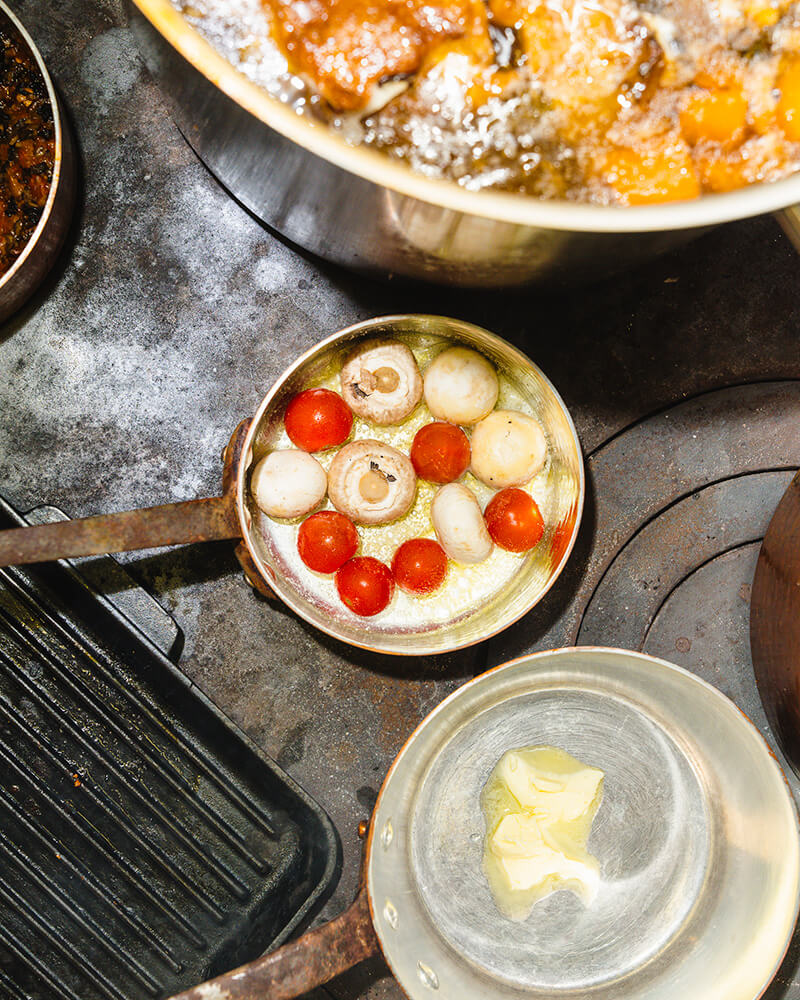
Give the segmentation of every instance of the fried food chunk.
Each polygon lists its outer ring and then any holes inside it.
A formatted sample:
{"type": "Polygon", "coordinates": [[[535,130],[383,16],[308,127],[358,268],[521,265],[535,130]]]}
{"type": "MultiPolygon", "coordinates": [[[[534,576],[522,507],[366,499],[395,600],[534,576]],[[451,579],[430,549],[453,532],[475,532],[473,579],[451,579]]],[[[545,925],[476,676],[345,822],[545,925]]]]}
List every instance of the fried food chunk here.
{"type": "Polygon", "coordinates": [[[602,129],[616,116],[620,106],[618,99],[621,92],[630,92],[633,101],[645,91],[648,77],[659,62],[660,49],[653,41],[652,34],[633,11],[620,0],[490,0],[490,7],[495,23],[515,29],[527,58],[527,65],[548,99],[565,110],[563,128],[567,133],[582,134],[588,125],[602,129]]]}
{"type": "Polygon", "coordinates": [[[272,12],[276,39],[296,72],[305,75],[334,109],[344,111],[360,110],[366,107],[376,84],[388,77],[414,73],[428,54],[442,42],[488,32],[483,0],[316,0],[262,0],[272,12]]]}
{"type": "Polygon", "coordinates": [[[723,88],[694,88],[686,93],[680,115],[680,123],[683,136],[690,145],[694,146],[705,140],[722,143],[734,141],[742,135],[747,123],[748,104],[741,87],[732,86],[723,88]]]}
{"type": "Polygon", "coordinates": [[[617,193],[623,204],[638,205],[696,198],[700,193],[700,188],[687,147],[680,139],[669,135],[661,143],[651,142],[649,146],[640,149],[626,148],[614,149],[607,155],[605,163],[605,180],[617,193]]]}
{"type": "Polygon", "coordinates": [[[795,142],[800,142],[800,57],[795,56],[787,59],[778,76],[777,86],[780,96],[778,104],[778,116],[780,125],[788,139],[795,142]]]}

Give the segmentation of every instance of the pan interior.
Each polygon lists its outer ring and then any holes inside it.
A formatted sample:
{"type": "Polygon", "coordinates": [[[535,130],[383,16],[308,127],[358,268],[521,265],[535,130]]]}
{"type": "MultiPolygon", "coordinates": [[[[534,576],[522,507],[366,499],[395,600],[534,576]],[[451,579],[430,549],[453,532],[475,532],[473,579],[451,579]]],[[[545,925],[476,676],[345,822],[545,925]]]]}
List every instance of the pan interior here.
{"type": "Polygon", "coordinates": [[[419,791],[411,823],[411,867],[420,897],[442,936],[459,956],[493,976],[525,989],[583,990],[613,980],[676,945],[695,908],[709,905],[700,895],[713,867],[709,790],[684,749],[657,722],[630,703],[597,691],[564,689],[519,696],[488,709],[459,729],[437,756],[419,791]],[[536,904],[526,921],[512,921],[498,911],[481,868],[485,831],[479,798],[490,772],[506,749],[537,744],[555,745],[605,772],[603,799],[592,828],[589,849],[600,861],[601,881],[597,899],[587,908],[572,891],[559,891],[536,904]]]}

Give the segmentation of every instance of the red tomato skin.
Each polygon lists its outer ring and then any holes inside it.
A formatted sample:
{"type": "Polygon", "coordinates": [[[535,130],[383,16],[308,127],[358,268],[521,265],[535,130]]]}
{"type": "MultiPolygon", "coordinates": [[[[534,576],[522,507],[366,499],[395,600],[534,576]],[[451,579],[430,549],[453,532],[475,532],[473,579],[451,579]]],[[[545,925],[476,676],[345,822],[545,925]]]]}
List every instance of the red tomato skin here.
{"type": "Polygon", "coordinates": [[[438,589],[444,581],[447,571],[447,556],[439,543],[433,539],[418,538],[408,540],[400,545],[396,551],[392,561],[392,572],[396,582],[402,589],[410,593],[421,594],[429,594],[438,589]]]}
{"type": "Polygon", "coordinates": [[[417,474],[420,478],[445,485],[459,478],[469,466],[471,458],[471,451],[469,441],[463,431],[455,425],[440,421],[436,421],[422,427],[415,436],[410,452],[410,458],[417,474]]]}
{"type": "Polygon", "coordinates": [[[347,562],[337,571],[335,579],[338,593],[344,604],[357,615],[364,617],[370,617],[377,614],[388,606],[394,593],[395,584],[390,570],[385,564],[372,557],[355,557],[347,562]]]}
{"type": "Polygon", "coordinates": [[[322,511],[311,515],[301,524],[298,531],[297,546],[300,557],[307,567],[317,572],[329,574],[335,572],[357,552],[359,539],[356,527],[350,519],[336,511],[322,511]]]}
{"type": "Polygon", "coordinates": [[[285,411],[284,422],[288,436],[294,445],[304,451],[313,452],[322,450],[342,444],[349,436],[352,428],[353,414],[341,396],[331,390],[323,388],[315,388],[302,391],[291,399],[285,411]]]}
{"type": "Polygon", "coordinates": [[[542,538],[544,531],[544,523],[536,501],[524,490],[512,486],[498,492],[488,504],[484,515],[488,531],[493,541],[501,548],[514,552],[524,552],[533,548],[542,538]]]}

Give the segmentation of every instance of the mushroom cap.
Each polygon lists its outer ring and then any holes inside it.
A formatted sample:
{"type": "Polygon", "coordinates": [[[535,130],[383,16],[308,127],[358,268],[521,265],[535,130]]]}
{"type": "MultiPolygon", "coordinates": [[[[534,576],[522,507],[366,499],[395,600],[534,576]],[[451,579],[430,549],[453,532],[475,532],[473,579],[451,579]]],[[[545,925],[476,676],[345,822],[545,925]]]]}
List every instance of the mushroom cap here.
{"type": "Polygon", "coordinates": [[[379,425],[384,426],[401,422],[416,408],[422,396],[422,379],[414,355],[405,344],[394,340],[371,340],[362,344],[347,357],[340,374],[342,397],[356,414],[379,425]]]}
{"type": "Polygon", "coordinates": [[[294,518],[308,513],[320,504],[327,492],[327,476],[321,465],[311,454],[295,449],[272,451],[258,462],[251,474],[250,488],[258,507],[270,517],[283,518],[294,518]]]}
{"type": "Polygon", "coordinates": [[[449,558],[462,564],[472,564],[481,562],[489,556],[494,546],[486,526],[478,500],[469,488],[459,483],[451,483],[440,487],[431,504],[430,514],[436,536],[449,558]]]}
{"type": "Polygon", "coordinates": [[[390,445],[375,440],[367,439],[349,443],[340,449],[330,465],[328,476],[328,495],[335,508],[358,524],[386,524],[403,516],[412,506],[416,490],[416,476],[409,458],[390,445]]]}
{"type": "Polygon", "coordinates": [[[482,354],[465,347],[452,347],[439,354],[426,370],[424,377],[424,396],[429,409],[435,418],[461,425],[470,425],[480,420],[493,410],[500,390],[496,370],[482,354]]]}
{"type": "Polygon", "coordinates": [[[525,484],[543,467],[547,453],[547,442],[541,426],[532,416],[516,411],[498,410],[491,413],[474,427],[471,438],[472,460],[472,471],[476,477],[490,487],[498,489],[525,484]]]}

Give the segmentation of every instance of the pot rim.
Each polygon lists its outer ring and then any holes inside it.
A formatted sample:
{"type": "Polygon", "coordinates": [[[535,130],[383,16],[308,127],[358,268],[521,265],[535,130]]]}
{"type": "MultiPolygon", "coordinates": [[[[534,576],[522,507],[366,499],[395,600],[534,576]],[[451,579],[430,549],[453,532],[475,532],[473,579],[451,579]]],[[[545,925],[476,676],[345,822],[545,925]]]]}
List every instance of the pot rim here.
{"type": "Polygon", "coordinates": [[[493,191],[469,191],[450,181],[426,177],[376,151],[348,144],[330,129],[302,117],[247,78],[225,58],[166,0],[131,0],[144,17],[193,67],[237,104],[289,140],[343,170],[395,193],[455,212],[520,226],[573,232],[624,233],[682,230],[705,227],[800,205],[800,172],[779,181],[755,184],[727,193],[705,195],[695,200],[643,206],[603,206],[537,199],[525,195],[493,191]]]}
{"type": "Polygon", "coordinates": [[[343,643],[372,652],[401,657],[406,655],[421,656],[445,654],[469,647],[488,640],[509,628],[541,602],[560,576],[568,562],[577,540],[584,512],[586,489],[586,474],[582,448],[572,416],[558,391],[544,372],[521,351],[497,334],[469,322],[439,315],[409,313],[372,317],[337,331],[313,345],[280,374],[256,409],[243,442],[235,480],[235,507],[244,544],[259,574],[278,599],[303,620],[322,632],[343,643]],[[265,565],[251,539],[255,532],[246,503],[247,476],[252,459],[253,442],[264,416],[283,387],[300,368],[327,348],[362,334],[368,335],[377,325],[404,321],[410,318],[457,324],[479,330],[523,357],[526,365],[534,367],[557,401],[570,432],[578,462],[578,487],[574,521],[569,540],[561,556],[559,564],[535,600],[522,609],[514,618],[503,622],[481,636],[449,644],[443,648],[435,643],[408,651],[388,647],[375,638],[370,642],[342,634],[335,622],[324,619],[312,620],[289,592],[285,593],[269,567],[265,565]]]}
{"type": "Polygon", "coordinates": [[[12,266],[0,278],[0,291],[12,282],[27,260],[33,253],[49,221],[61,181],[63,158],[63,131],[60,108],[55,88],[41,53],[23,24],[20,20],[4,1],[0,0],[0,11],[9,19],[29,50],[44,81],[52,111],[54,126],[54,149],[53,171],[47,198],[40,219],[21,253],[12,266]]]}

